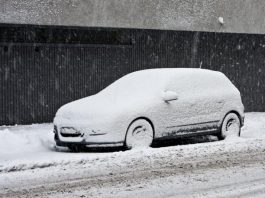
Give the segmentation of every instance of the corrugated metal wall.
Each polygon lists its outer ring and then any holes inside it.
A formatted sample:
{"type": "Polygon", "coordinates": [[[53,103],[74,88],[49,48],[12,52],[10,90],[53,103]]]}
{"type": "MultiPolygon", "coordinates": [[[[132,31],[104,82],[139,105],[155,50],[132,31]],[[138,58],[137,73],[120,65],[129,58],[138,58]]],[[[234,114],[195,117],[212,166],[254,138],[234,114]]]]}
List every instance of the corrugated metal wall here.
{"type": "Polygon", "coordinates": [[[56,111],[60,106],[70,101],[96,93],[120,77],[132,71],[149,68],[168,67],[199,67],[222,71],[232,80],[241,91],[244,103],[247,111],[265,111],[265,66],[265,35],[220,33],[177,31],[126,29],[67,27],[0,24],[0,105],[0,125],[7,124],[22,124],[48,122],[52,121],[56,111]]]}

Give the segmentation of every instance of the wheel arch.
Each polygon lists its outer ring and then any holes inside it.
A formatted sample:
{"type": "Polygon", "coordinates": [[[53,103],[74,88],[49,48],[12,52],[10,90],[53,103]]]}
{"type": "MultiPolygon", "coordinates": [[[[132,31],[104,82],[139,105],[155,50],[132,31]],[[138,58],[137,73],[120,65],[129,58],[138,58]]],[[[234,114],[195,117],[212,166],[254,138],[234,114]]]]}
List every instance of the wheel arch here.
{"type": "Polygon", "coordinates": [[[224,118],[223,116],[222,124],[224,120],[227,115],[231,113],[235,113],[238,117],[240,121],[240,125],[242,128],[243,124],[243,118],[239,112],[235,110],[232,110],[225,114],[224,118]]]}
{"type": "Polygon", "coordinates": [[[124,143],[125,145],[127,134],[129,129],[132,124],[133,123],[138,120],[142,119],[147,121],[151,126],[153,130],[153,137],[155,137],[155,130],[153,122],[148,118],[143,116],[139,116],[141,117],[138,117],[131,121],[126,130],[125,136],[124,139],[124,143]]]}
{"type": "MultiPolygon", "coordinates": [[[[243,119],[244,119],[240,114],[239,112],[235,110],[230,110],[232,111],[227,112],[223,117],[220,124],[219,128],[220,134],[221,132],[222,125],[224,121],[224,120],[228,114],[233,113],[237,115],[240,121],[240,127],[244,126],[243,125],[243,121],[244,123],[243,119]]],[[[241,135],[241,131],[240,129],[240,133],[241,135]]]]}
{"type": "MultiPolygon", "coordinates": [[[[230,110],[232,111],[227,112],[223,117],[220,124],[219,128],[219,132],[217,138],[218,136],[219,140],[223,140],[224,139],[221,135],[222,126],[225,118],[227,118],[225,117],[231,113],[233,113],[237,115],[239,119],[240,123],[240,128],[243,126],[243,121],[244,123],[243,119],[244,119],[239,112],[235,110],[230,110]]],[[[239,133],[239,137],[241,134],[241,129],[240,129],[239,133]]]]}

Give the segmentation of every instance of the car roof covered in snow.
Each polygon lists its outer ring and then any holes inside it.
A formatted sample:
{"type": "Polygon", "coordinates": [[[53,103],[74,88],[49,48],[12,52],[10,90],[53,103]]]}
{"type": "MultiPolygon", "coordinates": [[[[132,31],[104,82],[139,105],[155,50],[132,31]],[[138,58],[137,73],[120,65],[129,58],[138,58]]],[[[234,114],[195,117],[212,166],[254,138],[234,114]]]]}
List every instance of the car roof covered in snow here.
{"type": "MultiPolygon", "coordinates": [[[[137,71],[128,74],[124,76],[118,80],[133,80],[137,81],[137,79],[146,79],[151,80],[155,79],[156,84],[157,83],[166,82],[171,78],[175,79],[177,78],[192,77],[190,76],[197,78],[201,77],[210,78],[223,78],[225,77],[223,73],[216,71],[206,69],[194,68],[160,68],[156,69],[149,69],[137,71]]],[[[196,79],[194,79],[189,79],[189,81],[192,81],[196,79]]]]}
{"type": "Polygon", "coordinates": [[[191,87],[196,85],[207,86],[207,87],[219,85],[224,86],[232,83],[228,80],[223,73],[215,71],[205,69],[195,68],[160,68],[158,69],[150,69],[137,71],[126,75],[116,81],[105,89],[104,91],[115,91],[113,90],[122,91],[139,91],[144,90],[145,92],[164,89],[168,87],[176,86],[182,89],[189,86],[191,87]]]}
{"type": "Polygon", "coordinates": [[[226,76],[220,72],[213,71],[209,70],[192,68],[164,68],[162,69],[153,69],[143,70],[131,73],[119,79],[104,89],[96,95],[98,95],[97,100],[102,100],[107,101],[113,103],[118,103],[123,104],[126,100],[126,103],[137,100],[149,100],[146,98],[161,97],[162,91],[173,91],[178,94],[193,95],[194,97],[203,94],[209,95],[221,93],[227,93],[236,90],[232,83],[228,80],[226,76]]]}

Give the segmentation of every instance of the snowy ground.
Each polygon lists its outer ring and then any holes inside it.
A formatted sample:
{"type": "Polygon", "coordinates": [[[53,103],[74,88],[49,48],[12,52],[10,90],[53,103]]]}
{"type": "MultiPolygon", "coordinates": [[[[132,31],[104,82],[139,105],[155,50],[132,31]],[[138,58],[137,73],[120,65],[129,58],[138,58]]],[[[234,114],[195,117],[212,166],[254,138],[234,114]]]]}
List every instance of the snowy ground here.
{"type": "Polygon", "coordinates": [[[246,113],[245,126],[242,131],[242,137],[223,141],[216,141],[212,138],[189,139],[184,141],[176,141],[173,145],[142,150],[103,152],[72,153],[65,149],[54,147],[52,125],[48,124],[10,127],[0,127],[0,197],[31,197],[35,196],[44,197],[141,197],[238,197],[265,197],[265,113],[246,113]]]}

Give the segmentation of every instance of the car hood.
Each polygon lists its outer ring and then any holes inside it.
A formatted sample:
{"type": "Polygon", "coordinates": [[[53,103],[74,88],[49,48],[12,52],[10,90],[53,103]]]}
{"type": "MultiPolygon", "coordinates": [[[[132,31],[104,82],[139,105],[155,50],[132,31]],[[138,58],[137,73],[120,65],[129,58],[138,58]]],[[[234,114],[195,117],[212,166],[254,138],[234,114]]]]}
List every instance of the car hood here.
{"type": "Polygon", "coordinates": [[[88,120],[86,121],[92,122],[107,121],[116,117],[133,113],[143,110],[154,101],[154,96],[150,95],[144,95],[136,97],[124,98],[119,98],[114,95],[111,96],[98,93],[98,94],[77,100],[69,103],[61,107],[57,112],[54,121],[55,124],[60,122],[63,120],[68,122],[75,121],[73,122],[88,120]]]}
{"type": "Polygon", "coordinates": [[[102,115],[107,112],[106,106],[107,108],[109,105],[107,100],[103,100],[99,97],[97,95],[93,95],[93,96],[88,97],[77,100],[64,105],[57,111],[55,118],[55,122],[59,120],[59,119],[70,120],[78,120],[89,119],[89,120],[93,119],[98,116],[102,115]]]}

